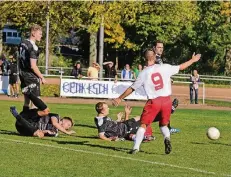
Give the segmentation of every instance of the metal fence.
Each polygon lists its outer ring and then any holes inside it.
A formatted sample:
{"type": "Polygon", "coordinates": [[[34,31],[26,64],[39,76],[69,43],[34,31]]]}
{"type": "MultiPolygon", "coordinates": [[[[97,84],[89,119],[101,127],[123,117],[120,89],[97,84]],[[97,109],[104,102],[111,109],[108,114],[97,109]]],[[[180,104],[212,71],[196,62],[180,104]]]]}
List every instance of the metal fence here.
{"type": "MultiPolygon", "coordinates": [[[[70,67],[49,67],[48,70],[48,75],[45,75],[45,66],[39,66],[40,70],[45,76],[50,77],[61,77],[70,76],[71,74],[72,68],[70,67]]],[[[228,85],[231,86],[231,77],[223,76],[204,75],[203,75],[200,75],[200,77],[201,81],[207,84],[209,83],[216,84],[228,85]]],[[[171,77],[175,80],[177,80],[183,82],[188,82],[190,77],[190,74],[177,74],[171,77]]],[[[85,76],[87,76],[87,68],[82,68],[83,74],[85,76]]],[[[119,80],[121,72],[122,71],[118,71],[118,80],[119,80]]]]}

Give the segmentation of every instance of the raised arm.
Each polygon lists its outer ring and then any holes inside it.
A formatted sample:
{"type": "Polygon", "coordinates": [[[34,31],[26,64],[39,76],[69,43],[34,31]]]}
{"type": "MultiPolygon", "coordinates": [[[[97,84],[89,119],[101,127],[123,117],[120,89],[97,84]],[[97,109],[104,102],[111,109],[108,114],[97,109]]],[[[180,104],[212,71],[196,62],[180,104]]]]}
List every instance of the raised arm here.
{"type": "Polygon", "coordinates": [[[111,63],[112,64],[114,63],[111,61],[107,61],[109,62],[104,62],[103,65],[106,65],[111,63]]]}
{"type": "Polygon", "coordinates": [[[201,55],[201,54],[194,55],[196,54],[194,53],[192,57],[192,59],[191,59],[186,62],[182,64],[181,64],[179,69],[182,70],[186,69],[187,68],[193,64],[193,63],[198,61],[200,59],[201,55]]]}

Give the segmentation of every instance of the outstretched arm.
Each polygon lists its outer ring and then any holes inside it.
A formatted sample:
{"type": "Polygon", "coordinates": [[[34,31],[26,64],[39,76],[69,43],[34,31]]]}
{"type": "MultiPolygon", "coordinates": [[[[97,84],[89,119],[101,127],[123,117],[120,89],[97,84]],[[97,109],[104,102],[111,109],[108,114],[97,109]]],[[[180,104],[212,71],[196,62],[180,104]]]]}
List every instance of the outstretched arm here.
{"type": "Polygon", "coordinates": [[[111,61],[107,61],[109,62],[104,62],[103,65],[106,65],[112,63],[113,65],[113,62],[111,61]]]}
{"type": "Polygon", "coordinates": [[[132,87],[129,87],[124,93],[117,98],[115,99],[113,99],[112,104],[115,106],[117,106],[121,103],[122,99],[123,99],[131,94],[134,90],[132,87]]]}
{"type": "Polygon", "coordinates": [[[194,53],[192,57],[192,59],[191,59],[186,62],[182,64],[181,64],[179,69],[182,70],[186,69],[187,68],[195,62],[196,62],[200,59],[201,55],[201,54],[194,55],[196,54],[194,53]]]}

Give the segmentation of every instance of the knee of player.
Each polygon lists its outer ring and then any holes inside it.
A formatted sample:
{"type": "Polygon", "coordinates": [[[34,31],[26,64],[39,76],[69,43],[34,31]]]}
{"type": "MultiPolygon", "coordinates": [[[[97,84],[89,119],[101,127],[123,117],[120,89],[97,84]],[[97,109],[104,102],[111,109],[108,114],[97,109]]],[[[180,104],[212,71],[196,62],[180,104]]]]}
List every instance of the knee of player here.
{"type": "Polygon", "coordinates": [[[145,124],[141,124],[141,127],[145,129],[146,129],[148,125],[145,124]]]}

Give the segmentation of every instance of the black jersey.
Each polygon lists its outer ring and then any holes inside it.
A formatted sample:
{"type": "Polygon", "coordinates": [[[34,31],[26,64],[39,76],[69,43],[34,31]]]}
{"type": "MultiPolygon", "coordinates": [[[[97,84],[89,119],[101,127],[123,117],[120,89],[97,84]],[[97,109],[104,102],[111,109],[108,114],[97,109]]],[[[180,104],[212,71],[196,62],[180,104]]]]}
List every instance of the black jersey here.
{"type": "Polygon", "coordinates": [[[38,129],[43,130],[49,130],[56,133],[58,132],[58,129],[55,127],[53,125],[51,121],[52,116],[53,117],[57,118],[58,122],[60,121],[60,118],[58,114],[56,114],[50,113],[49,115],[41,117],[37,125],[38,125],[38,129]]]}
{"type": "Polygon", "coordinates": [[[20,45],[19,50],[19,67],[21,71],[26,71],[33,72],[31,68],[30,60],[31,58],[36,59],[38,59],[39,55],[38,47],[37,47],[33,41],[27,40],[23,40],[20,45]]]}
{"type": "Polygon", "coordinates": [[[53,117],[57,118],[58,122],[60,121],[60,118],[58,114],[50,113],[46,116],[42,116],[42,117],[37,114],[38,109],[29,109],[31,110],[23,111],[19,114],[31,124],[31,125],[40,130],[49,130],[53,132],[58,133],[58,129],[52,125],[51,118],[53,117]]]}
{"type": "Polygon", "coordinates": [[[127,127],[124,123],[113,121],[111,118],[107,117],[95,117],[95,123],[97,127],[99,133],[104,133],[104,135],[108,138],[112,137],[116,137],[118,136],[120,138],[125,137],[127,133],[127,127]]]}
{"type": "Polygon", "coordinates": [[[163,61],[160,55],[156,55],[156,59],[155,63],[158,64],[163,64],[163,61]]]}
{"type": "Polygon", "coordinates": [[[9,66],[10,71],[10,75],[17,75],[17,62],[10,62],[10,68],[9,66]]]}

